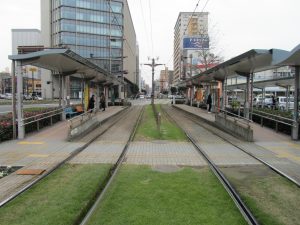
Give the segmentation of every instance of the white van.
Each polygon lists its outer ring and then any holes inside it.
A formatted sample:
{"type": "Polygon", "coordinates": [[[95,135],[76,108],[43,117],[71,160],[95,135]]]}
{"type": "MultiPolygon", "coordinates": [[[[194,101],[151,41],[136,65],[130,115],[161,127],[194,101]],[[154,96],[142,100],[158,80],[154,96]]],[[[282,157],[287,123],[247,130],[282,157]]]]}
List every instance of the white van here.
{"type": "MultiPolygon", "coordinates": [[[[287,102],[287,98],[285,97],[277,97],[277,102],[276,100],[277,107],[281,110],[286,110],[287,102]]],[[[293,110],[294,108],[294,97],[289,97],[289,100],[288,109],[293,110]]]]}
{"type": "Polygon", "coordinates": [[[263,104],[265,108],[266,107],[271,107],[273,103],[272,100],[272,95],[266,94],[264,100],[263,99],[262,95],[260,95],[256,96],[253,100],[253,106],[260,107],[262,107],[263,104]],[[263,103],[264,101],[264,105],[263,103]]]}

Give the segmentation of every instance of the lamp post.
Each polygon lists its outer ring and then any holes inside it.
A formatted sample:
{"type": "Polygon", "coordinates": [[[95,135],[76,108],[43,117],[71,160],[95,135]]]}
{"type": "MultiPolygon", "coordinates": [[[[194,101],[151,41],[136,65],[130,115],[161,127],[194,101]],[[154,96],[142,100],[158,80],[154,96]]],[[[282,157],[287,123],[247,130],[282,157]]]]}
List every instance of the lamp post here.
{"type": "MultiPolygon", "coordinates": [[[[152,67],[152,87],[151,102],[152,106],[154,103],[154,91],[155,87],[154,89],[155,84],[154,83],[154,79],[155,67],[162,65],[165,65],[163,64],[158,64],[156,63],[154,58],[152,58],[152,63],[150,64],[143,64],[151,67],[152,67]]],[[[157,59],[158,61],[158,58],[157,59]]]]}

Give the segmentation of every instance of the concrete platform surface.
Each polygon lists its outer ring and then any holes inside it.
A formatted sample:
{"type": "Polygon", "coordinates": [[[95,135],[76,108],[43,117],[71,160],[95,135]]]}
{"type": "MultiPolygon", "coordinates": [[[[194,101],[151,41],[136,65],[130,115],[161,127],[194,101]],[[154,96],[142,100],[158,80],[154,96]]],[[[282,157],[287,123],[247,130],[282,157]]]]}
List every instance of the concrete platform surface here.
{"type": "MultiPolygon", "coordinates": [[[[74,151],[86,144],[84,142],[78,143],[66,142],[68,131],[68,121],[62,121],[53,126],[27,136],[24,140],[17,140],[5,142],[0,144],[0,166],[21,166],[25,169],[43,169],[47,171],[51,169],[64,160],[74,151]]],[[[23,187],[28,183],[38,178],[38,176],[18,175],[12,174],[8,176],[0,179],[0,201],[23,187]]],[[[100,112],[96,115],[100,121],[104,120],[114,115],[124,109],[123,107],[110,107],[104,112],[100,112]]]]}

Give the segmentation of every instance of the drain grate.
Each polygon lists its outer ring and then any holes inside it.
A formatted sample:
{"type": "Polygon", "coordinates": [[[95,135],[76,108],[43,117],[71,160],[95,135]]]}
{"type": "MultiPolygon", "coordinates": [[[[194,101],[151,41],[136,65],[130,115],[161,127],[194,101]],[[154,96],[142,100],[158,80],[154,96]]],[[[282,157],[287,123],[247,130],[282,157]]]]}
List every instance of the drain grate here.
{"type": "Polygon", "coordinates": [[[23,167],[19,166],[0,166],[0,179],[5,177],[14,172],[20,169],[21,168],[23,167]]]}

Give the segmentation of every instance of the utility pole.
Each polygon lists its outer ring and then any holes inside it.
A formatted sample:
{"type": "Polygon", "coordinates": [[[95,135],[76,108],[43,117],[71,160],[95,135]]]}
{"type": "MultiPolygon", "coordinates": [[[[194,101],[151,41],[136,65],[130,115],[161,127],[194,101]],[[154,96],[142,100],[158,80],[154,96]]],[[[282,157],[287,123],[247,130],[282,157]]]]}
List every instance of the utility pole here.
{"type": "MultiPolygon", "coordinates": [[[[155,67],[162,65],[165,65],[163,64],[158,64],[156,63],[154,58],[152,58],[152,63],[150,64],[143,64],[151,67],[152,67],[152,87],[151,102],[152,106],[154,103],[154,91],[155,87],[154,80],[155,67]]],[[[158,61],[158,58],[157,59],[158,61]]]]}

